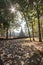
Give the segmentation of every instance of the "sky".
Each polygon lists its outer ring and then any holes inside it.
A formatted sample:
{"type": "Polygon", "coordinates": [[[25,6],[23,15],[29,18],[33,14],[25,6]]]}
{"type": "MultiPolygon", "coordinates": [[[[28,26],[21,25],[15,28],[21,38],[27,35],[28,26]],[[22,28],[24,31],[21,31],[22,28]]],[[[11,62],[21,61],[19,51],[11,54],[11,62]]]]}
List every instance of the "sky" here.
{"type": "Polygon", "coordinates": [[[14,31],[19,33],[21,29],[22,28],[24,32],[25,22],[22,22],[21,25],[22,26],[17,29],[19,30],[14,29],[14,31]]]}
{"type": "Polygon", "coordinates": [[[21,20],[22,17],[19,11],[17,12],[18,18],[18,23],[20,23],[21,28],[20,26],[18,30],[14,29],[14,31],[19,33],[21,29],[22,28],[24,32],[24,28],[26,23],[24,20],[21,20]]]}
{"type": "Polygon", "coordinates": [[[19,24],[20,22],[20,26],[17,31],[17,29],[13,29],[15,30],[12,29],[12,30],[19,33],[21,29],[21,26],[24,32],[25,23],[26,24],[25,20],[22,19],[22,16],[20,11],[16,10],[16,7],[15,7],[11,5],[11,8],[8,10],[12,11],[10,12],[15,14],[15,11],[17,13],[18,21],[19,24]]]}

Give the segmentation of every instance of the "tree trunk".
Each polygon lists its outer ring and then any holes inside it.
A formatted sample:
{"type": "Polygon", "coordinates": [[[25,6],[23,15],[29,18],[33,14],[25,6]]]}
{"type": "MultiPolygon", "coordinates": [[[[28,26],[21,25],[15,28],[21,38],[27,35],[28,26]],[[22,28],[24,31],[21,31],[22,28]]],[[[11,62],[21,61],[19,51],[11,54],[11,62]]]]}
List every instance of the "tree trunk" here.
{"type": "MultiPolygon", "coordinates": [[[[29,27],[28,27],[28,23],[27,23],[26,17],[25,17],[25,20],[26,20],[26,24],[28,29],[28,34],[31,42],[31,34],[30,34],[29,27]]],[[[24,15],[25,16],[25,15],[24,15]]]]}
{"type": "Polygon", "coordinates": [[[42,39],[43,37],[43,27],[42,29],[42,39]]]}
{"type": "Polygon", "coordinates": [[[43,39],[43,22],[41,20],[41,29],[42,37],[43,39]]]}
{"type": "Polygon", "coordinates": [[[26,17],[26,15],[24,13],[23,11],[23,13],[25,18],[27,27],[28,29],[28,35],[30,39],[31,42],[31,36],[28,26],[29,28],[28,23],[26,17]]]}
{"type": "Polygon", "coordinates": [[[38,9],[38,5],[37,7],[37,15],[38,21],[38,25],[39,37],[39,42],[42,42],[41,35],[40,25],[40,21],[39,17],[40,19],[39,14],[40,13],[38,9]]]}
{"type": "Polygon", "coordinates": [[[33,41],[35,41],[34,36],[34,32],[33,21],[32,24],[32,31],[33,41]]]}
{"type": "Polygon", "coordinates": [[[10,39],[11,37],[11,30],[10,32],[10,39]]]}
{"type": "Polygon", "coordinates": [[[28,27],[28,32],[30,40],[31,42],[31,35],[28,27]]]}
{"type": "Polygon", "coordinates": [[[27,21],[26,23],[28,30],[28,34],[31,42],[31,35],[29,29],[27,21]]]}
{"type": "Polygon", "coordinates": [[[8,27],[6,30],[6,39],[8,39],[8,27]]]}

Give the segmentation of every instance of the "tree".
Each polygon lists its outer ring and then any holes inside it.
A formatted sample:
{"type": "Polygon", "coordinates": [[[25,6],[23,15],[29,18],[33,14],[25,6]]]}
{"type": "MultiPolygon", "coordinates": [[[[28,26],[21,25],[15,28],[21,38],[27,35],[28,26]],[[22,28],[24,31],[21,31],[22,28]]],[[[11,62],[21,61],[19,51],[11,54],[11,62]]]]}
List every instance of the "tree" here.
{"type": "Polygon", "coordinates": [[[33,3],[37,12],[37,14],[38,24],[39,36],[39,42],[42,42],[41,35],[40,24],[40,14],[39,5],[41,0],[37,0],[34,2],[33,3]]]}
{"type": "Polygon", "coordinates": [[[28,34],[31,42],[31,35],[29,29],[28,23],[28,19],[25,14],[24,12],[24,16],[26,23],[28,30],[28,34]]]}
{"type": "MultiPolygon", "coordinates": [[[[41,36],[40,24],[40,11],[39,7],[40,5],[43,1],[41,0],[29,0],[27,4],[25,6],[26,8],[23,9],[25,14],[25,11],[27,14],[27,10],[29,14],[29,6],[32,6],[30,8],[31,10],[34,9],[34,5],[35,5],[35,9],[37,12],[37,14],[38,24],[39,36],[39,41],[41,42],[42,41],[41,36]],[[33,5],[33,3],[34,3],[34,4],[33,5]],[[27,6],[28,7],[26,7],[26,6],[27,6]]],[[[28,0],[26,0],[26,1],[27,1],[28,0]]],[[[25,3],[26,3],[26,2],[25,1],[25,3]]],[[[28,16],[27,15],[27,17],[28,17],[28,16]]]]}

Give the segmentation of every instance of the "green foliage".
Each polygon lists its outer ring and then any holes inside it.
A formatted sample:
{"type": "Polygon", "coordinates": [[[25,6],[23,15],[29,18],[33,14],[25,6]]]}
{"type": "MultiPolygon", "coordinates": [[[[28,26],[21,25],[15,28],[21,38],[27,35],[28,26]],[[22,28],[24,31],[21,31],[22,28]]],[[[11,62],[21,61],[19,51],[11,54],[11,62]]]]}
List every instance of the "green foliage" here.
{"type": "MultiPolygon", "coordinates": [[[[20,13],[22,12],[23,14],[22,14],[23,18],[25,18],[26,24],[27,24],[27,27],[31,27],[33,23],[33,26],[35,30],[34,31],[36,32],[38,30],[38,18],[37,17],[38,17],[38,13],[39,13],[39,19],[40,17],[43,16],[43,0],[10,0],[8,1],[8,0],[5,1],[5,0],[0,0],[0,28],[2,28],[3,27],[5,30],[7,28],[9,29],[11,27],[15,26],[15,29],[16,27],[20,27],[20,23],[16,21],[19,21],[17,16],[17,12],[15,14],[14,13],[11,13],[9,9],[11,6],[15,6],[16,9],[17,9],[17,11],[19,10],[20,13]],[[19,7],[18,7],[19,4],[19,7]],[[36,30],[37,27],[37,30],[36,30]],[[2,6],[2,5],[4,5],[2,6]],[[35,20],[34,19],[35,19],[35,20]],[[36,19],[37,19],[37,20],[36,19]]],[[[40,23],[40,22],[39,22],[40,23]]],[[[40,28],[39,29],[40,29],[40,28]]]]}

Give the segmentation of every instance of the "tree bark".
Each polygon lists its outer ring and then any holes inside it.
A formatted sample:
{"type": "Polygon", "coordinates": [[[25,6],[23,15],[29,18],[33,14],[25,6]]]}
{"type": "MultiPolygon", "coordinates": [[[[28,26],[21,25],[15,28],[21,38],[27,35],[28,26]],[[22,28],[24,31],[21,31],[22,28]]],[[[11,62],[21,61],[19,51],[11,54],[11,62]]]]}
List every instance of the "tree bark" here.
{"type": "Polygon", "coordinates": [[[34,33],[33,22],[32,23],[32,31],[33,41],[35,41],[34,37],[34,33]]]}
{"type": "Polygon", "coordinates": [[[8,27],[6,30],[6,39],[8,39],[8,27]]]}
{"type": "Polygon", "coordinates": [[[41,35],[40,24],[40,20],[39,13],[40,13],[38,9],[38,5],[37,7],[37,15],[38,21],[38,25],[39,37],[39,42],[42,42],[41,35]]]}
{"type": "Polygon", "coordinates": [[[31,37],[30,32],[28,27],[28,32],[30,40],[31,42],[31,37]]]}
{"type": "Polygon", "coordinates": [[[26,23],[28,30],[28,34],[31,42],[31,35],[29,30],[27,21],[25,15],[24,15],[26,22],[26,23]]]}

